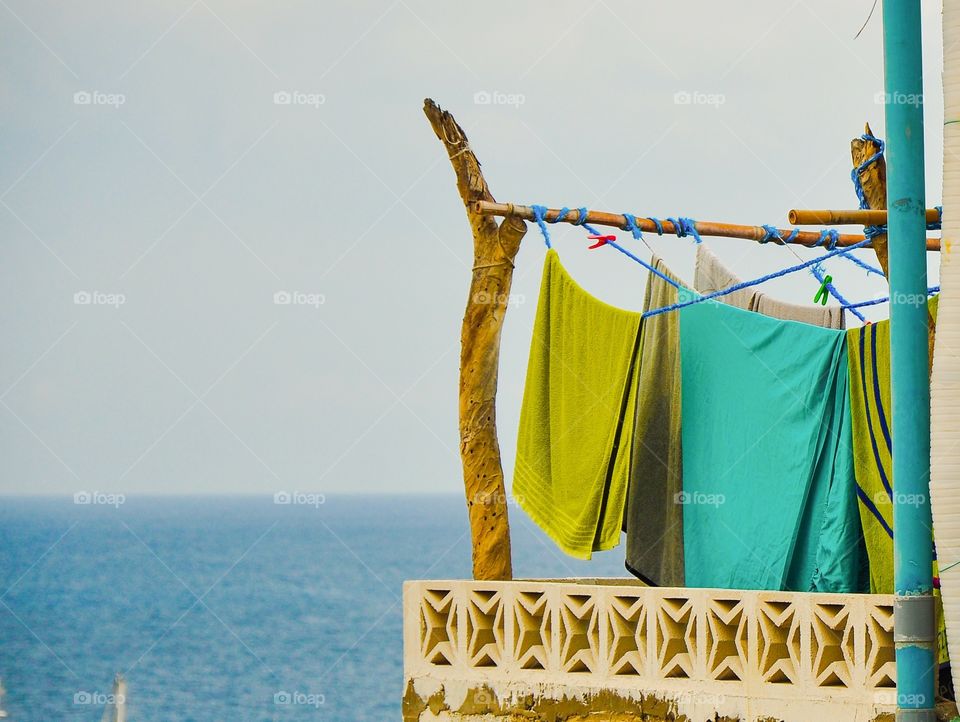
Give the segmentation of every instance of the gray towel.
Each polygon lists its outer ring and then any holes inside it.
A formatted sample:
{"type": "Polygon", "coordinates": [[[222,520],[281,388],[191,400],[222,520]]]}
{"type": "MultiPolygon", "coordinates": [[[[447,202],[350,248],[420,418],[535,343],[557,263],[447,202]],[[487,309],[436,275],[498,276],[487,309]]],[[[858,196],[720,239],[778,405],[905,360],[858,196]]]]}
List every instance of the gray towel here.
{"type": "MultiPolygon", "coordinates": [[[[627,542],[625,565],[630,572],[648,584],[667,586],[684,586],[684,565],[682,505],[678,503],[682,488],[681,418],[679,332],[679,313],[671,312],[650,317],[642,321],[636,408],[630,478],[624,520],[627,542]]],[[[649,274],[643,306],[644,311],[673,304],[678,301],[678,289],[657,276],[649,274]]],[[[654,255],[651,266],[682,285],[689,287],[671,273],[662,260],[654,255]]]]}
{"type": "MultiPolygon", "coordinates": [[[[844,311],[837,306],[802,305],[781,301],[759,291],[755,288],[746,288],[718,298],[717,300],[733,306],[783,320],[792,320],[831,329],[845,329],[844,311]]],[[[702,294],[708,294],[731,286],[741,282],[741,278],[736,277],[704,243],[697,245],[694,284],[695,289],[702,294]]]]}

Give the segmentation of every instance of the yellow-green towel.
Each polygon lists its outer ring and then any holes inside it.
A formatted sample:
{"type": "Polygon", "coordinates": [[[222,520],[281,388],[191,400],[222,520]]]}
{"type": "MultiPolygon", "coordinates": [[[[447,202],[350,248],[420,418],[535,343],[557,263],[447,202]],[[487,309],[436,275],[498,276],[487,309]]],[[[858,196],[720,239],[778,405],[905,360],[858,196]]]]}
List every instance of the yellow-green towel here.
{"type": "MultiPolygon", "coordinates": [[[[870,566],[870,589],[872,593],[892,594],[894,590],[892,439],[891,416],[890,335],[889,320],[848,330],[847,337],[854,460],[861,521],[870,566]]],[[[947,661],[944,624],[939,589],[935,589],[938,609],[941,662],[947,661]]],[[[936,319],[938,297],[933,297],[929,305],[931,315],[936,319]]],[[[937,563],[934,559],[934,578],[938,581],[937,563]]]]}
{"type": "Polygon", "coordinates": [[[522,405],[512,494],[524,510],[567,554],[588,560],[592,552],[611,549],[619,540],[629,469],[635,402],[636,362],[641,314],[612,307],[584,291],[563,268],[554,250],[546,254],[522,405]]]}

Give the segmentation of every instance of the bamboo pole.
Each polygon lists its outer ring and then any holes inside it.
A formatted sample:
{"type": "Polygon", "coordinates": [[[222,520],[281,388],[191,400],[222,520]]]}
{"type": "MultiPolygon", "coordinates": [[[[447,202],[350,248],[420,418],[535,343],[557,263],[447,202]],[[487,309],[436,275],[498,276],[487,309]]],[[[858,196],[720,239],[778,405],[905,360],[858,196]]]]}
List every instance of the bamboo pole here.
{"type": "MultiPolygon", "coordinates": [[[[791,209],[788,215],[788,223],[795,225],[885,225],[887,221],[887,211],[878,209],[852,210],[825,210],[791,209]]],[[[940,212],[936,209],[927,209],[925,215],[927,223],[934,223],[940,221],[940,212]]]]}
{"type": "Polygon", "coordinates": [[[512,578],[511,549],[505,487],[496,427],[496,402],[501,332],[512,282],[514,261],[527,227],[519,218],[508,218],[498,225],[492,217],[475,212],[476,203],[494,201],[465,133],[449,112],[442,110],[432,99],[425,99],[424,111],[434,131],[445,147],[456,176],[458,190],[465,205],[474,240],[474,263],[469,295],[462,324],[459,393],[460,450],[472,540],[473,576],[479,580],[508,580],[512,578]]]}
{"type": "MultiPolygon", "coordinates": [[[[761,241],[768,235],[763,227],[704,221],[695,221],[695,227],[701,236],[729,237],[757,241],[761,241]]],[[[535,215],[532,207],[521,205],[478,200],[474,202],[473,209],[476,214],[483,216],[517,217],[527,221],[535,221],[535,215]]],[[[626,231],[627,219],[621,214],[592,210],[587,212],[585,222],[593,225],[619,228],[626,231]]],[[[820,233],[815,231],[800,231],[792,243],[812,247],[821,245],[820,233]]],[[[838,234],[836,247],[847,247],[863,241],[865,237],[861,234],[838,234]]],[[[637,227],[644,232],[658,233],[656,225],[651,219],[636,216],[637,227]]],[[[661,220],[664,234],[676,234],[676,226],[670,220],[661,220]]],[[[560,209],[547,209],[543,219],[551,223],[560,216],[560,209]]],[[[562,222],[574,224],[578,221],[577,211],[570,211],[562,222]]],[[[927,250],[939,250],[939,239],[928,239],[927,250]]],[[[777,229],[782,238],[787,239],[794,229],[777,229]]]]}

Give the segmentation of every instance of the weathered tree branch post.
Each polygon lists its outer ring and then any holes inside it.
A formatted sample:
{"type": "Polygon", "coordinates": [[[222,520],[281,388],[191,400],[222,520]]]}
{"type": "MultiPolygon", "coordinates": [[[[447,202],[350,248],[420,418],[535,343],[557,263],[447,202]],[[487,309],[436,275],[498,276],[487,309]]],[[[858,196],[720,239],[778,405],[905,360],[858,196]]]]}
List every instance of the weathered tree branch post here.
{"type": "MultiPolygon", "coordinates": [[[[865,168],[860,175],[860,180],[869,209],[881,210],[886,209],[886,167],[885,158],[881,155],[877,160],[865,168]]],[[[858,137],[851,140],[851,153],[854,169],[881,150],[880,145],[873,141],[858,137]]],[[[882,270],[887,278],[889,277],[888,266],[888,258],[887,235],[883,233],[874,237],[872,245],[882,270]]],[[[865,135],[873,136],[872,131],[868,123],[865,126],[865,135]]]]}
{"type": "MultiPolygon", "coordinates": [[[[886,209],[887,203],[886,164],[884,156],[880,156],[876,161],[863,170],[860,176],[862,187],[870,209],[886,209]]],[[[854,169],[880,150],[880,146],[875,142],[858,137],[851,140],[851,153],[854,169]]],[[[875,236],[872,245],[884,274],[889,282],[888,251],[888,239],[886,233],[875,236]]],[[[932,371],[933,352],[935,337],[935,322],[932,315],[928,315],[928,334],[929,364],[932,371]]],[[[872,131],[868,123],[865,126],[865,134],[873,136],[872,131]]]]}
{"type": "Polygon", "coordinates": [[[470,147],[465,133],[449,112],[443,111],[433,100],[425,99],[424,111],[439,139],[443,142],[456,175],[458,190],[465,205],[474,240],[474,261],[470,291],[461,330],[461,352],[459,394],[459,416],[460,448],[472,538],[473,577],[485,580],[508,580],[512,578],[511,549],[505,487],[496,427],[496,401],[501,333],[511,287],[515,258],[527,229],[523,220],[507,217],[498,225],[493,217],[479,215],[473,211],[474,201],[494,201],[481,170],[479,162],[470,147]]]}

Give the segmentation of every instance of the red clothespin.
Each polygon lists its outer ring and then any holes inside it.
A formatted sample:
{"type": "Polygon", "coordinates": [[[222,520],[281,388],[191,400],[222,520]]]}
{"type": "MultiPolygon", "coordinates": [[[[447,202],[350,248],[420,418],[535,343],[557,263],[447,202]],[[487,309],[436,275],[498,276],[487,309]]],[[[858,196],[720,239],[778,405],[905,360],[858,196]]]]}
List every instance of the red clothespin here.
{"type": "Polygon", "coordinates": [[[594,240],[597,242],[587,248],[589,249],[595,249],[601,247],[607,243],[616,241],[616,235],[588,235],[588,240],[594,240]]]}

